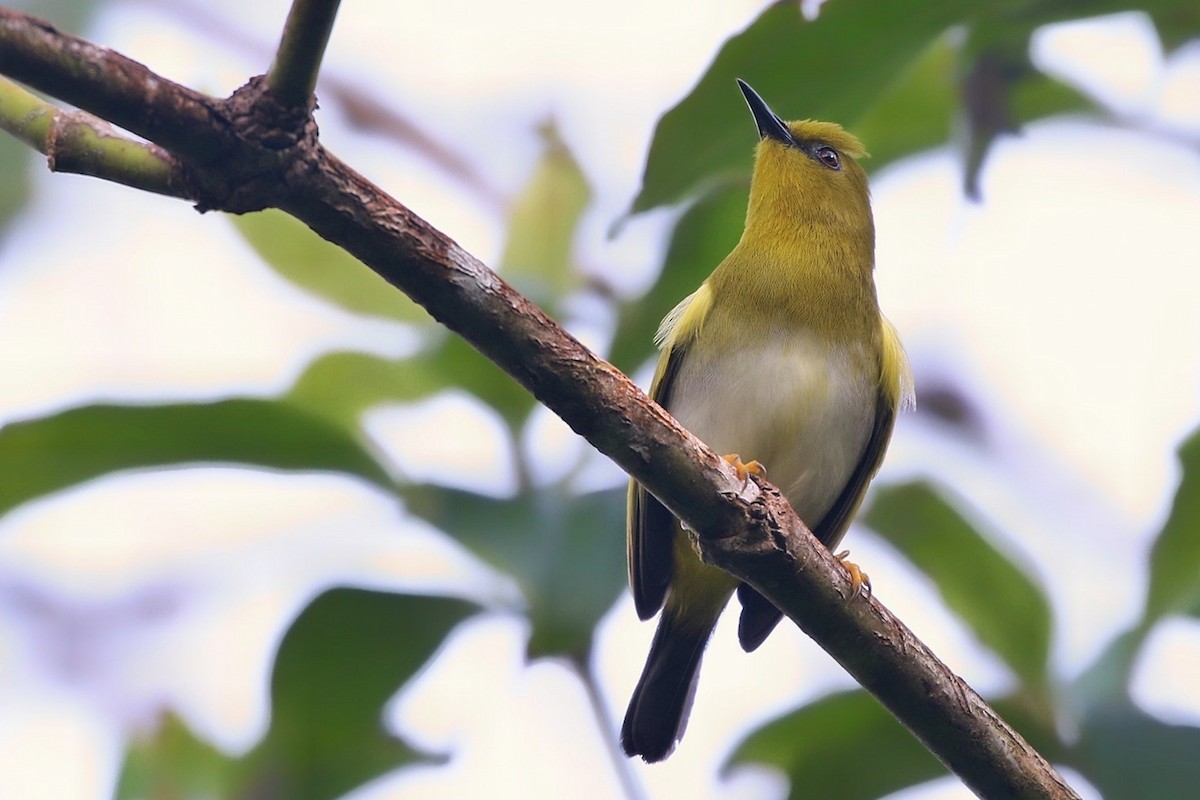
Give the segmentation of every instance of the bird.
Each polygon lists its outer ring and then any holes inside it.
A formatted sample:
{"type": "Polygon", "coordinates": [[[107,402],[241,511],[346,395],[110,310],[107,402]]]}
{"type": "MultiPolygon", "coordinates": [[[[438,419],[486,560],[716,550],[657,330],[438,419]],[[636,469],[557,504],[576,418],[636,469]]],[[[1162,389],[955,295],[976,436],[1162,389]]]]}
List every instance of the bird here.
{"type": "MultiPolygon", "coordinates": [[[[882,462],[899,411],[915,402],[910,368],[896,330],[880,312],[874,280],[874,227],[866,174],[857,161],[867,155],[859,140],[836,123],[807,120],[785,123],[746,82],[737,81],[759,131],[744,230],[739,242],[700,286],[666,315],[655,338],[661,351],[649,395],[743,475],[766,473],[817,537],[831,551],[842,538],[882,462]]],[[[625,755],[656,763],[671,754],[684,732],[704,651],[718,618],[736,590],[741,607],[737,637],[746,653],[758,648],[783,614],[755,589],[700,559],[688,532],[656,498],[631,479],[627,507],[627,553],[630,584],[637,614],[646,621],[662,610],[646,662],[627,709],[619,739],[625,755]]],[[[852,563],[844,561],[858,595],[870,582],[852,563]]]]}

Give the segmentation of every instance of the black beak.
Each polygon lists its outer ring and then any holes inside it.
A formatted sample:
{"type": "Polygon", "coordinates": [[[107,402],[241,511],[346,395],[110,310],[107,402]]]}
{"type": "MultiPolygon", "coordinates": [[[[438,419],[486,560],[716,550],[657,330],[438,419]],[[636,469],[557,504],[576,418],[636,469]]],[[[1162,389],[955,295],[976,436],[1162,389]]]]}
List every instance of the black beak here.
{"type": "Polygon", "coordinates": [[[761,139],[770,138],[786,145],[795,144],[792,135],[786,124],[776,115],[759,95],[745,82],[739,78],[737,82],[755,119],[761,139]]]}

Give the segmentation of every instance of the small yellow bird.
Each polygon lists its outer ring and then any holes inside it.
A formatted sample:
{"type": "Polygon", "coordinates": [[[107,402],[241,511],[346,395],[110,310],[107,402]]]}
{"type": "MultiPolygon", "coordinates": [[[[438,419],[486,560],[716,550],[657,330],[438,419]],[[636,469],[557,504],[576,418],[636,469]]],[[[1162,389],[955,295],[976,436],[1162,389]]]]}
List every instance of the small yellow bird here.
{"type": "MultiPolygon", "coordinates": [[[[908,364],[896,332],[880,313],[874,282],[874,229],[866,175],[855,159],[867,155],[859,141],[836,124],[813,121],[784,123],[748,84],[738,81],[760,132],[744,233],[737,245],[695,293],[684,299],[663,321],[657,338],[662,350],[650,395],[718,453],[744,454],[756,461],[743,465],[735,454],[726,458],[754,472],[762,463],[800,517],[827,547],[834,548],[846,530],[884,456],[898,410],[914,401],[908,364]]],[[[738,635],[747,653],[761,644],[783,615],[760,594],[698,558],[689,537],[669,511],[637,483],[630,481],[627,538],[630,582],[638,615],[644,620],[663,610],[644,670],[629,704],[620,738],[625,753],[654,763],[668,756],[682,735],[704,649],[719,616],[736,588],[742,608],[738,635]]],[[[847,563],[857,587],[865,578],[847,563]]]]}

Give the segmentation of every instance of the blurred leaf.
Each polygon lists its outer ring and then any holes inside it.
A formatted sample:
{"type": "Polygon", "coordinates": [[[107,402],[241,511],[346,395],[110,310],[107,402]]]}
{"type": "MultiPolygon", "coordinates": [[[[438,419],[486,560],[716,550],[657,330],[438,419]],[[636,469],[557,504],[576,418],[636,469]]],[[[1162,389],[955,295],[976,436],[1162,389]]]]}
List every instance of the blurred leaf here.
{"type": "Polygon", "coordinates": [[[1186,0],[1166,0],[1161,2],[1150,2],[1146,4],[1146,9],[1154,23],[1164,50],[1170,55],[1183,45],[1200,37],[1200,4],[1186,0]]]}
{"type": "Polygon", "coordinates": [[[28,200],[32,182],[30,176],[31,168],[35,158],[42,158],[37,152],[7,133],[0,130],[0,174],[4,174],[4,179],[0,181],[0,237],[4,236],[4,230],[10,221],[28,200]]]}
{"type": "Polygon", "coordinates": [[[512,431],[518,431],[536,404],[534,397],[513,378],[475,349],[459,336],[447,333],[439,344],[406,361],[404,369],[413,371],[414,379],[432,390],[458,388],[467,391],[497,411],[509,425],[512,431]]]}
{"type": "Polygon", "coordinates": [[[527,611],[532,627],[528,653],[531,658],[546,655],[563,655],[586,667],[596,624],[618,598],[625,584],[624,543],[625,492],[621,489],[576,496],[563,487],[539,488],[513,498],[495,499],[447,488],[427,485],[406,490],[407,508],[456,538],[473,552],[518,580],[528,604],[527,611]]]}
{"type": "MultiPolygon", "coordinates": [[[[997,138],[1006,134],[1018,134],[1024,123],[1056,114],[1101,110],[1088,96],[1038,71],[1028,58],[1029,39],[1033,31],[1031,24],[1013,31],[1013,40],[1001,42],[995,48],[976,52],[969,46],[963,56],[969,62],[963,89],[967,133],[964,144],[964,192],[969,197],[978,199],[980,174],[986,158],[997,138]]],[[[988,39],[994,42],[998,34],[993,29],[988,39]]],[[[987,24],[980,24],[979,30],[990,30],[987,24]]]]}
{"type": "Polygon", "coordinates": [[[328,421],[284,402],[254,399],[233,399],[209,403],[150,406],[95,405],[75,408],[46,417],[8,424],[0,430],[0,514],[23,502],[119,470],[201,463],[236,463],[289,471],[328,471],[352,474],[389,490],[393,484],[387,473],[354,438],[328,421]]]}
{"type": "Polygon", "coordinates": [[[163,800],[170,798],[234,798],[236,761],[195,736],[176,715],[166,714],[153,734],[135,736],[127,751],[114,797],[118,800],[163,800]]]}
{"type": "Polygon", "coordinates": [[[1178,452],[1182,474],[1169,515],[1153,546],[1150,562],[1150,579],[1144,619],[1147,624],[1169,614],[1193,610],[1200,601],[1200,431],[1196,431],[1182,444],[1178,452]]]}
{"type": "Polygon", "coordinates": [[[309,365],[286,396],[288,400],[298,406],[336,420],[352,432],[358,430],[360,414],[372,407],[383,403],[410,402],[428,397],[447,387],[447,379],[430,373],[426,365],[418,365],[407,359],[393,359],[358,351],[342,351],[325,354],[309,365]]]}
{"type": "Polygon", "coordinates": [[[787,0],[770,5],[747,29],[726,42],[693,91],[659,120],[646,164],[642,188],[632,207],[633,213],[681,201],[712,180],[725,176],[748,174],[757,138],[753,122],[735,86],[734,77],[746,79],[784,119],[817,118],[841,122],[850,130],[922,53],[951,25],[968,18],[982,2],[945,3],[909,0],[880,3],[869,0],[835,0],[822,6],[818,19],[810,23],[801,16],[798,3],[787,0]]]}
{"type": "Polygon", "coordinates": [[[275,661],[272,680],[272,720],[267,736],[247,759],[255,779],[247,784],[247,797],[282,797],[317,800],[332,799],[402,764],[427,759],[386,732],[382,718],[384,703],[423,668],[453,628],[476,610],[474,605],[460,600],[343,588],[327,591],[311,603],[286,633],[275,661]]]}
{"type": "Polygon", "coordinates": [[[1200,6],[1192,0],[1152,0],[1134,4],[1105,0],[1064,3],[1054,0],[1015,3],[840,0],[824,3],[816,20],[804,21],[797,3],[787,0],[770,5],[747,29],[727,40],[692,92],[660,118],[645,167],[642,187],[629,213],[680,202],[715,181],[749,173],[755,140],[732,80],[743,77],[785,118],[809,117],[837,121],[860,136],[875,157],[864,164],[871,170],[944,141],[955,118],[966,118],[966,185],[972,190],[987,151],[996,137],[1024,122],[1054,114],[1096,108],[1090,98],[1039,73],[1028,61],[1029,39],[1041,25],[1137,9],[1150,13],[1168,49],[1200,36],[1200,6]]]}
{"type": "MultiPolygon", "coordinates": [[[[722,768],[723,773],[740,764],[763,764],[779,768],[790,778],[790,799],[835,797],[841,800],[872,800],[948,774],[946,768],[877,700],[862,689],[828,695],[767,724],[746,736],[722,768]]],[[[990,706],[1048,760],[1060,762],[1066,753],[1053,724],[1043,709],[1029,709],[1029,704],[1012,698],[992,700],[990,706]]]]}
{"type": "Polygon", "coordinates": [[[1163,723],[1143,713],[1131,705],[1116,704],[1094,709],[1084,721],[1079,740],[1066,760],[1093,784],[1105,800],[1176,800],[1192,796],[1191,792],[1200,782],[1200,728],[1163,723]]]}
{"type": "Polygon", "coordinates": [[[696,290],[739,241],[744,225],[749,187],[745,180],[717,185],[688,208],[675,225],[660,275],[651,290],[635,302],[622,305],[619,324],[609,357],[612,362],[627,372],[635,370],[655,352],[654,337],[662,318],[686,296],[696,290]]]}
{"type": "Polygon", "coordinates": [[[1018,133],[1018,126],[1013,113],[1011,99],[1014,86],[1033,70],[1025,53],[1010,54],[999,47],[968,55],[962,92],[966,130],[963,145],[964,178],[963,189],[965,195],[974,200],[982,199],[979,184],[983,164],[993,144],[1001,135],[1018,133]]]}
{"type": "Polygon", "coordinates": [[[963,143],[964,178],[963,191],[968,198],[981,199],[979,181],[986,159],[997,139],[1004,134],[1019,134],[1022,124],[1058,114],[1101,110],[1088,96],[1034,69],[1023,52],[1017,63],[1006,66],[986,52],[976,60],[967,85],[967,133],[963,143]]]}
{"type": "Polygon", "coordinates": [[[1012,98],[1013,113],[1018,125],[1059,114],[1091,112],[1099,110],[1095,103],[1085,94],[1041,72],[1032,72],[1015,87],[1012,98]]]}
{"type": "Polygon", "coordinates": [[[944,34],[934,39],[900,75],[882,90],[879,97],[854,124],[852,130],[863,141],[872,156],[863,165],[874,171],[904,156],[943,144],[947,141],[958,109],[957,63],[958,51],[950,36],[944,34]]]}
{"type": "Polygon", "coordinates": [[[789,798],[837,798],[841,800],[873,800],[895,791],[947,774],[945,769],[918,740],[869,694],[861,689],[827,696],[767,724],[753,732],[742,741],[722,769],[724,773],[741,764],[764,764],[779,768],[788,776],[791,786],[789,798]]]}
{"type": "Polygon", "coordinates": [[[235,227],[266,263],[291,281],[351,312],[390,318],[407,322],[428,322],[432,320],[422,308],[344,250],[321,238],[305,225],[284,212],[272,209],[264,211],[230,217],[235,227]]]}
{"type": "Polygon", "coordinates": [[[451,389],[465,390],[500,413],[513,431],[518,431],[536,402],[530,393],[492,362],[481,355],[460,337],[448,332],[438,332],[437,343],[413,357],[396,359],[354,351],[344,351],[327,354],[313,362],[292,387],[286,398],[297,405],[337,421],[351,431],[357,431],[360,413],[378,404],[417,401],[451,389]]]}
{"type": "Polygon", "coordinates": [[[934,582],[950,608],[971,628],[979,640],[1006,662],[1028,687],[1039,693],[1048,685],[1047,668],[1051,628],[1051,613],[1047,599],[1029,576],[989,543],[972,524],[925,482],[880,487],[862,521],[885,537],[934,582]]]}
{"type": "Polygon", "coordinates": [[[548,306],[579,285],[580,275],[573,262],[573,243],[580,220],[590,201],[591,193],[585,176],[563,140],[554,121],[547,121],[537,129],[543,141],[543,154],[528,183],[512,205],[508,221],[507,240],[500,262],[501,271],[510,282],[542,305],[548,306]]]}
{"type": "Polygon", "coordinates": [[[430,760],[384,730],[382,715],[385,703],[427,663],[451,630],[476,609],[471,603],[452,599],[339,588],[316,597],[287,631],[276,657],[273,670],[271,723],[265,738],[243,758],[224,756],[169,718],[155,738],[134,745],[127,757],[117,795],[122,800],[180,797],[219,797],[231,800],[284,797],[300,800],[331,800],[401,765],[430,760]]]}
{"type": "Polygon", "coordinates": [[[101,0],[15,0],[5,5],[50,21],[59,29],[78,36],[84,35],[96,12],[104,6],[112,4],[101,0]]]}
{"type": "Polygon", "coordinates": [[[1092,663],[1071,682],[1065,704],[1074,716],[1082,716],[1086,709],[1128,697],[1128,686],[1132,671],[1148,628],[1137,627],[1114,637],[1092,663]]]}

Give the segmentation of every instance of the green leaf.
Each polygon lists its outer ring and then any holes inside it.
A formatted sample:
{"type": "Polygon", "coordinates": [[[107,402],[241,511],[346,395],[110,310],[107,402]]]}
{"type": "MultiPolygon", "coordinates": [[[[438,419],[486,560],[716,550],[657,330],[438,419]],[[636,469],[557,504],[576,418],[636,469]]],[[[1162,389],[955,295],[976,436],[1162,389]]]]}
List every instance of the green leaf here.
{"type": "MultiPolygon", "coordinates": [[[[723,767],[723,773],[740,764],[763,764],[779,768],[790,778],[790,799],[835,797],[841,800],[871,800],[948,774],[946,768],[877,700],[862,689],[828,695],[764,725],[746,736],[723,767]]],[[[991,707],[1045,757],[1053,761],[1062,761],[1065,752],[1054,725],[1042,708],[1030,709],[1029,704],[1008,696],[991,702],[991,707]]]]}
{"type": "Polygon", "coordinates": [[[1013,114],[1019,125],[1040,119],[1061,114],[1094,112],[1099,110],[1094,101],[1081,92],[1043,73],[1035,71],[1028,75],[1015,87],[1012,98],[1013,114]]]}
{"type": "Polygon", "coordinates": [[[573,244],[580,220],[591,199],[591,192],[582,170],[562,139],[557,127],[551,120],[538,127],[543,143],[543,154],[523,191],[515,198],[509,214],[506,244],[500,262],[501,271],[508,280],[542,305],[549,306],[580,284],[580,275],[573,263],[573,244]]]}
{"type": "Polygon", "coordinates": [[[114,797],[118,800],[156,800],[160,798],[234,798],[235,761],[193,734],[175,714],[166,714],[152,735],[143,734],[136,737],[127,750],[114,797]]]}
{"type": "Polygon", "coordinates": [[[615,490],[577,496],[561,486],[535,489],[512,498],[495,499],[453,489],[427,485],[406,490],[407,508],[451,535],[489,563],[514,576],[522,587],[532,628],[528,656],[563,655],[586,667],[596,624],[621,593],[625,584],[624,545],[625,491],[615,490]]]}
{"type": "Polygon", "coordinates": [[[242,800],[264,797],[285,797],[300,800],[331,800],[401,765],[434,760],[387,733],[381,717],[385,702],[421,670],[454,626],[474,612],[475,606],[463,601],[338,587],[315,598],[288,630],[275,659],[271,688],[272,701],[271,722],[265,738],[243,758],[224,756],[169,718],[154,738],[134,744],[126,758],[116,797],[122,800],[174,797],[217,797],[242,800]]]}
{"type": "Polygon", "coordinates": [[[991,545],[962,514],[945,501],[936,489],[921,481],[895,486],[881,487],[862,520],[899,549],[910,561],[932,579],[950,608],[969,626],[981,642],[1003,659],[1030,690],[1040,694],[1048,684],[1047,671],[1051,629],[1051,612],[1045,596],[1027,574],[991,545]]]}
{"type": "Polygon", "coordinates": [[[451,389],[466,391],[500,413],[513,432],[519,431],[536,402],[530,393],[493,363],[478,353],[459,336],[440,331],[437,343],[414,357],[394,359],[353,351],[332,352],[316,360],[298,379],[286,397],[287,401],[336,422],[349,431],[357,432],[361,412],[379,404],[417,401],[451,389]]]}
{"type": "Polygon", "coordinates": [[[1200,785],[1200,728],[1162,723],[1130,705],[1113,704],[1099,708],[1094,708],[1084,721],[1077,744],[1066,760],[1089,780],[1106,800],[1179,800],[1192,794],[1191,789],[1200,785]]]}
{"type": "Polygon", "coordinates": [[[286,634],[275,660],[272,682],[272,717],[269,733],[248,759],[258,777],[256,797],[268,790],[273,796],[317,800],[332,799],[391,769],[423,758],[384,730],[381,717],[384,703],[421,670],[454,627],[475,611],[475,605],[459,600],[342,588],[321,594],[300,616],[286,634]]]}
{"type": "Polygon", "coordinates": [[[533,395],[499,367],[478,352],[460,336],[446,333],[439,344],[406,361],[405,369],[413,370],[414,379],[433,390],[457,388],[467,391],[498,412],[514,432],[519,430],[536,404],[533,395]]]}
{"type": "Polygon", "coordinates": [[[933,40],[899,76],[882,90],[878,98],[854,124],[852,130],[867,145],[871,158],[863,164],[873,172],[898,159],[945,143],[950,134],[958,105],[957,67],[958,50],[950,36],[943,34],[933,40]]]}
{"type": "Polygon", "coordinates": [[[716,186],[687,209],[674,227],[662,270],[655,284],[642,298],[621,308],[619,325],[610,353],[610,360],[626,372],[636,370],[655,351],[654,336],[663,317],[686,296],[694,291],[736,245],[743,231],[749,184],[745,181],[733,181],[716,186]]]}
{"type": "Polygon", "coordinates": [[[1169,614],[1193,611],[1200,602],[1200,429],[1191,435],[1180,447],[1178,453],[1182,474],[1169,515],[1153,546],[1150,561],[1150,579],[1144,619],[1146,624],[1169,614]]]}
{"type": "Polygon", "coordinates": [[[390,318],[406,322],[422,323],[432,321],[427,312],[401,292],[341,248],[321,238],[305,225],[284,212],[273,209],[230,217],[235,227],[266,263],[291,281],[351,312],[390,318]]]}
{"type": "Polygon", "coordinates": [[[360,415],[369,408],[383,403],[410,402],[428,397],[447,387],[449,379],[439,374],[432,374],[426,365],[406,359],[393,359],[357,351],[341,351],[324,355],[309,365],[286,396],[288,401],[338,422],[350,431],[358,431],[360,415]]]}
{"type": "Polygon", "coordinates": [[[740,743],[723,767],[724,772],[743,764],[765,764],[781,769],[791,781],[790,798],[837,798],[841,800],[874,800],[887,794],[946,774],[945,768],[874,698],[863,690],[856,690],[827,696],[767,724],[752,733],[740,743]]]}
{"type": "Polygon", "coordinates": [[[1069,687],[1069,696],[1065,704],[1068,708],[1083,709],[1111,702],[1119,698],[1127,698],[1130,677],[1149,627],[1137,626],[1113,638],[1091,664],[1072,681],[1069,687]]]}
{"type": "Polygon", "coordinates": [[[659,120],[644,172],[642,189],[632,206],[633,213],[682,200],[712,181],[728,175],[748,175],[757,134],[734,83],[735,76],[748,80],[781,116],[789,119],[809,117],[840,122],[851,130],[873,106],[949,26],[968,19],[981,2],[940,3],[923,0],[893,0],[884,4],[870,0],[834,0],[822,6],[818,20],[804,21],[797,3],[787,0],[773,4],[744,31],[727,41],[693,91],[659,120]]]}
{"type": "Polygon", "coordinates": [[[536,403],[532,395],[510,376],[456,335],[440,331],[436,344],[410,358],[394,359],[353,351],[345,351],[326,354],[314,362],[298,379],[286,397],[290,402],[336,421],[351,431],[357,431],[360,413],[378,404],[417,401],[451,389],[466,391],[500,413],[513,431],[518,431],[536,403]]]}
{"type": "Polygon", "coordinates": [[[12,423],[0,429],[0,514],[24,502],[115,471],[139,468],[201,463],[235,463],[288,471],[325,471],[349,473],[389,490],[393,484],[388,474],[354,437],[329,421],[284,402],[254,399],[232,399],[209,403],[150,406],[93,405],[71,409],[46,417],[12,423]]]}
{"type": "Polygon", "coordinates": [[[6,176],[0,182],[0,238],[10,221],[28,200],[31,186],[30,172],[33,160],[37,153],[29,147],[4,131],[0,131],[0,174],[6,176]]]}
{"type": "MultiPolygon", "coordinates": [[[[964,94],[967,99],[965,105],[966,135],[963,139],[964,191],[968,197],[979,199],[979,179],[983,165],[994,143],[1000,136],[1018,133],[1022,124],[1044,117],[1063,113],[1099,110],[1095,103],[1084,94],[1035,70],[1026,52],[1033,27],[1021,27],[1011,32],[1011,39],[995,42],[1005,26],[999,24],[987,37],[994,47],[976,52],[978,41],[965,48],[964,58],[967,62],[964,94]]],[[[987,24],[980,24],[980,30],[988,30],[987,24]]]]}
{"type": "Polygon", "coordinates": [[[1167,0],[1163,2],[1151,2],[1146,4],[1146,9],[1154,23],[1164,50],[1169,54],[1173,53],[1185,44],[1200,38],[1200,5],[1188,0],[1167,0]]]}

